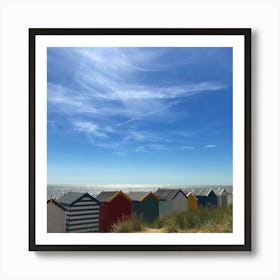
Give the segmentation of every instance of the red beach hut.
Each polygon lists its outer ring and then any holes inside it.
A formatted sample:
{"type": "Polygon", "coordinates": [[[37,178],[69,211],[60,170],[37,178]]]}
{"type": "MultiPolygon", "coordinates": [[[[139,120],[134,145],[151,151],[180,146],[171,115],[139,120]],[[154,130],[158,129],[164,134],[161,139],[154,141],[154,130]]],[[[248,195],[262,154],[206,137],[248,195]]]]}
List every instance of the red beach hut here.
{"type": "Polygon", "coordinates": [[[131,199],[125,194],[121,191],[103,191],[95,198],[101,203],[100,212],[100,216],[99,224],[100,232],[108,232],[112,230],[112,225],[118,221],[118,220],[130,218],[131,212],[131,199]]]}

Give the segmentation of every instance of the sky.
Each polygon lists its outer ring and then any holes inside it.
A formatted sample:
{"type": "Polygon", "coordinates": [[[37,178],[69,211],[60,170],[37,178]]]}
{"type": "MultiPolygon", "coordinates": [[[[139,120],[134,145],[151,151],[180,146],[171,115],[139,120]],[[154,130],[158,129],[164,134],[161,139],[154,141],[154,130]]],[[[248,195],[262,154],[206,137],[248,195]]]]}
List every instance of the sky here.
{"type": "Polygon", "coordinates": [[[85,48],[48,47],[47,54],[47,150],[48,184],[164,184],[197,185],[232,185],[232,48],[213,48],[199,47],[195,48],[157,47],[146,48],[104,47],[85,48]]]}

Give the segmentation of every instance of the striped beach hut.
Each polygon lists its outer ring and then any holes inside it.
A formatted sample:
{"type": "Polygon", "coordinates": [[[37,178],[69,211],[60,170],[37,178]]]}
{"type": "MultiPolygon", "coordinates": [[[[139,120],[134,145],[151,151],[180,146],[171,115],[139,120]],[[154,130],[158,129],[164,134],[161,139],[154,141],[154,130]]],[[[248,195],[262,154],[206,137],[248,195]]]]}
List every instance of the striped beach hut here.
{"type": "Polygon", "coordinates": [[[156,196],[160,199],[159,204],[159,217],[160,217],[175,211],[186,211],[188,208],[188,201],[186,196],[182,190],[178,189],[158,189],[155,193],[156,196]]]}
{"type": "Polygon", "coordinates": [[[226,207],[228,204],[228,195],[229,195],[227,191],[224,189],[219,188],[217,189],[212,190],[214,191],[217,197],[217,203],[218,207],[226,207]]]}
{"type": "Polygon", "coordinates": [[[217,207],[217,197],[213,190],[210,188],[196,188],[191,191],[191,192],[198,200],[198,207],[211,207],[209,206],[217,207]]]}
{"type": "Polygon", "coordinates": [[[132,200],[131,207],[131,213],[132,217],[137,217],[143,219],[144,221],[151,222],[158,218],[159,216],[159,199],[156,195],[151,192],[130,192],[126,195],[132,200]]]}
{"type": "Polygon", "coordinates": [[[69,192],[56,200],[51,199],[47,204],[47,210],[48,232],[99,232],[99,214],[100,204],[97,200],[87,193],[69,192]]]}
{"type": "Polygon", "coordinates": [[[129,219],[131,215],[131,199],[125,194],[121,191],[103,191],[95,198],[101,203],[100,212],[100,221],[99,219],[100,227],[100,232],[108,232],[112,230],[113,224],[123,219],[129,219]]]}
{"type": "Polygon", "coordinates": [[[197,209],[198,207],[198,200],[191,192],[187,192],[186,194],[188,201],[188,209],[197,209]]]}

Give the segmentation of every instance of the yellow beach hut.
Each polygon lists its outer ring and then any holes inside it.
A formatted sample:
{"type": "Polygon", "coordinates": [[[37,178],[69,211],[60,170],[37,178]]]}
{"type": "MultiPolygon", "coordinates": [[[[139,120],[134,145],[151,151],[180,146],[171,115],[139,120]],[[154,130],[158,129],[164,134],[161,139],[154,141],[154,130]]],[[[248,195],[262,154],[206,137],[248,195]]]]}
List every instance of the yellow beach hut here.
{"type": "Polygon", "coordinates": [[[188,209],[197,209],[198,207],[198,200],[191,192],[187,192],[186,194],[188,201],[188,209]]]}

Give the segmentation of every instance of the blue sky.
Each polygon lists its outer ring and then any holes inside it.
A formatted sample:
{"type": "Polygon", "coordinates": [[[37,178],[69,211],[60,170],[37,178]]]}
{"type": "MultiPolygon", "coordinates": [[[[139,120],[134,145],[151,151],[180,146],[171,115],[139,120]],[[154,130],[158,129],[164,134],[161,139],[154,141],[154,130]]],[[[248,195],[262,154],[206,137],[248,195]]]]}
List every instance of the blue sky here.
{"type": "Polygon", "coordinates": [[[47,152],[48,162],[48,184],[232,184],[232,48],[74,48],[63,48],[48,48],[47,54],[48,136],[47,152]]]}

